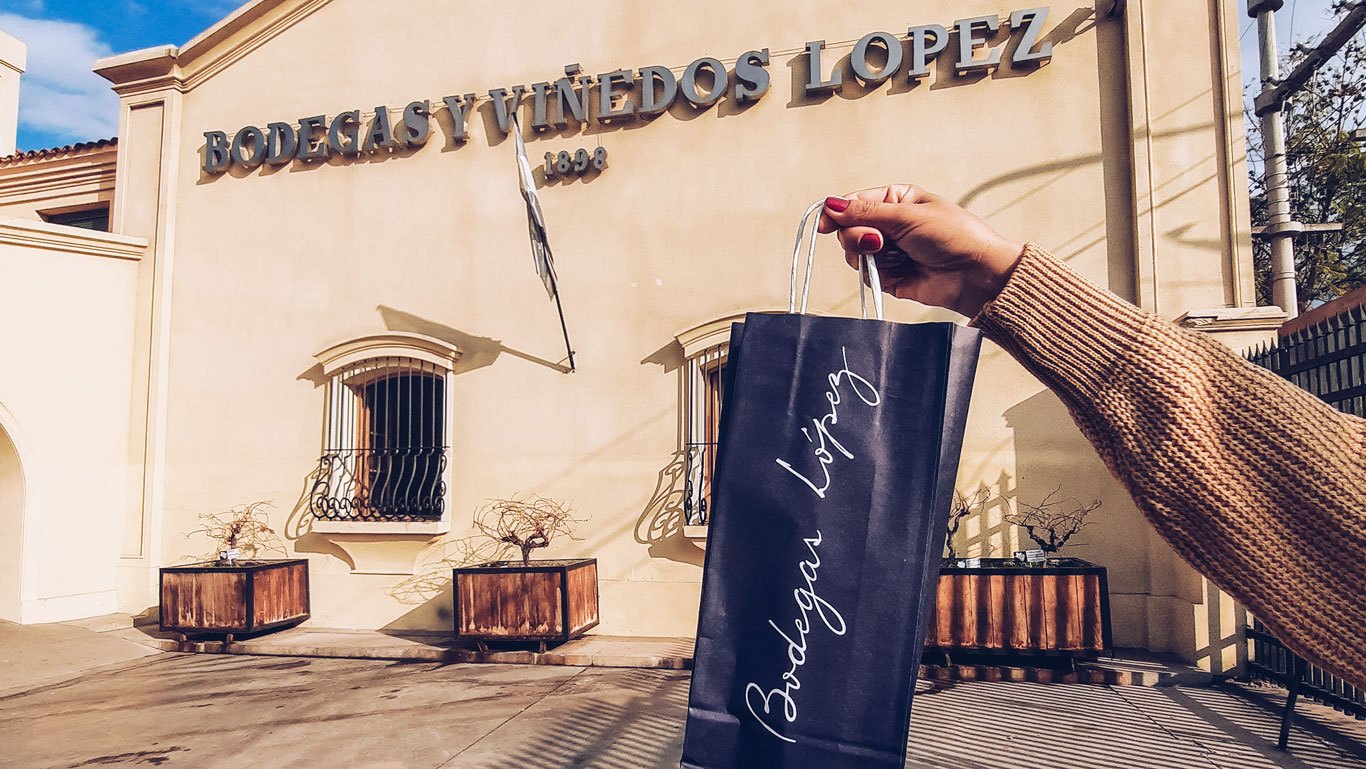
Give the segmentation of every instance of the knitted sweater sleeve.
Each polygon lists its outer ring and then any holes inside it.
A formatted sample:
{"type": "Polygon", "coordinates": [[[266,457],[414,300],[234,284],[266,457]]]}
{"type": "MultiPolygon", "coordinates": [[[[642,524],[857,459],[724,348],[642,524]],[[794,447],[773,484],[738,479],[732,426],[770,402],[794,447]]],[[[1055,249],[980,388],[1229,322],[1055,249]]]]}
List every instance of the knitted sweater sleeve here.
{"type": "Polygon", "coordinates": [[[1061,398],[1084,434],[1157,531],[1189,563],[1249,609],[1294,651],[1360,687],[1366,686],[1366,421],[1339,412],[1310,394],[1249,363],[1208,336],[1163,322],[1091,283],[1038,247],[1027,246],[1003,290],[972,322],[1061,398]]]}

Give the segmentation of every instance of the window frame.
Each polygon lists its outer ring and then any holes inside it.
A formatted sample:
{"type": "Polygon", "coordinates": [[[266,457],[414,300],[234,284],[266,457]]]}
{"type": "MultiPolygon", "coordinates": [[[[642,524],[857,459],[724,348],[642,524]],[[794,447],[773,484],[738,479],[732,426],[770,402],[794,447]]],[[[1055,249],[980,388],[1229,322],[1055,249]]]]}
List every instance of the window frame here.
{"type": "Polygon", "coordinates": [[[710,519],[711,487],[715,470],[715,448],[719,441],[720,412],[723,398],[725,369],[729,362],[729,338],[686,358],[683,449],[684,471],[684,525],[690,527],[706,527],[710,519]]]}
{"type": "MultiPolygon", "coordinates": [[[[675,339],[682,352],[680,389],[679,440],[678,455],[682,464],[682,532],[687,538],[701,540],[706,538],[711,513],[710,484],[715,467],[714,458],[709,473],[705,467],[706,462],[695,471],[692,462],[693,445],[705,444],[708,428],[719,430],[719,399],[717,405],[717,418],[714,425],[707,425],[706,401],[709,384],[707,374],[729,364],[731,324],[743,321],[747,312],[740,312],[717,318],[676,334],[675,339]],[[704,499],[706,503],[705,519],[700,519],[690,512],[704,499]]],[[[765,310],[753,312],[777,312],[765,310]]]]}
{"type": "Polygon", "coordinates": [[[112,206],[107,200],[92,204],[86,204],[41,210],[37,212],[42,221],[52,224],[97,232],[110,232],[112,206]],[[103,226],[92,226],[97,223],[103,226]]]}
{"type": "MultiPolygon", "coordinates": [[[[320,438],[322,457],[309,502],[312,531],[320,533],[409,534],[439,534],[451,530],[451,505],[454,484],[452,454],[454,434],[453,373],[462,352],[457,347],[434,337],[408,332],[387,332],[360,337],[334,344],[314,355],[320,364],[325,381],[323,423],[320,438]],[[425,374],[440,379],[443,463],[439,483],[443,489],[440,519],[417,521],[385,520],[340,520],[318,517],[313,510],[319,489],[329,490],[340,482],[328,463],[329,457],[346,449],[333,443],[347,433],[332,421],[345,405],[339,398],[354,399],[353,414],[360,415],[363,388],[383,378],[406,374],[425,374]]],[[[351,429],[360,430],[357,422],[351,429]]]]}

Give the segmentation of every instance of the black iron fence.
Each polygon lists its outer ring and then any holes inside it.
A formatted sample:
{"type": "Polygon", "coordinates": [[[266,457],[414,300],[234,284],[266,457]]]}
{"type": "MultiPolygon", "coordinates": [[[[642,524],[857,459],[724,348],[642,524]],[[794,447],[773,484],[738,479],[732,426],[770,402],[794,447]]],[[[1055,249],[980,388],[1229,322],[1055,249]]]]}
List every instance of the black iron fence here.
{"type": "Polygon", "coordinates": [[[1366,693],[1300,658],[1287,650],[1282,643],[1254,618],[1253,625],[1246,630],[1252,653],[1248,665],[1254,676],[1275,682],[1289,689],[1299,677],[1299,693],[1361,719],[1366,717],[1366,693]]]}
{"type": "Polygon", "coordinates": [[[1319,397],[1341,411],[1366,418],[1366,308],[1357,308],[1281,339],[1274,345],[1265,346],[1249,353],[1248,359],[1255,364],[1266,368],[1319,397]]]}
{"type": "MultiPolygon", "coordinates": [[[[1280,339],[1273,345],[1267,345],[1252,351],[1247,356],[1250,361],[1279,375],[1346,413],[1366,418],[1366,308],[1356,308],[1280,339]]],[[[1250,671],[1253,675],[1279,683],[1293,690],[1297,680],[1299,693],[1360,718],[1366,718],[1366,693],[1294,655],[1254,617],[1252,626],[1245,631],[1251,647],[1250,671]]]]}

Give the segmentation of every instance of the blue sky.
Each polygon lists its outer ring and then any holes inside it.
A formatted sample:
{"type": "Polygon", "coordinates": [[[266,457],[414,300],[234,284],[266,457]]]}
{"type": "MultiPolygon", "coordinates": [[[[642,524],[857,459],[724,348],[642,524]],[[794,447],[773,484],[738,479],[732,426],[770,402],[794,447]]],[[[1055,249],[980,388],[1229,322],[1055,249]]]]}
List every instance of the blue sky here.
{"type": "MultiPolygon", "coordinates": [[[[91,72],[91,64],[100,57],[163,44],[182,45],[236,8],[238,0],[93,0],[85,3],[72,0],[0,0],[0,29],[28,43],[28,71],[22,78],[18,147],[22,151],[114,136],[117,131],[117,101],[106,81],[91,72]]],[[[1279,36],[1283,47],[1330,30],[1329,10],[1331,0],[1288,0],[1278,15],[1279,36]]],[[[1257,76],[1255,23],[1245,13],[1245,0],[1239,0],[1239,16],[1245,82],[1257,76]]],[[[798,41],[773,41],[773,45],[795,45],[798,41]]]]}
{"type": "Polygon", "coordinates": [[[108,83],[90,70],[96,58],[162,44],[182,45],[240,5],[239,0],[0,0],[0,29],[28,44],[28,70],[22,78],[18,148],[22,151],[114,136],[117,132],[117,100],[108,83]]]}

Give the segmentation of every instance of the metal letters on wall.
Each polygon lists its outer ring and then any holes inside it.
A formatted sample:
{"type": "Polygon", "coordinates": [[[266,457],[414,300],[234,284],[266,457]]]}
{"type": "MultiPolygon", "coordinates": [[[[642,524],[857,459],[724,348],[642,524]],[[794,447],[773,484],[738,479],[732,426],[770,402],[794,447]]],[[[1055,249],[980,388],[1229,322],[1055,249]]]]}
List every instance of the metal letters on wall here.
{"type": "MultiPolygon", "coordinates": [[[[770,89],[770,50],[766,48],[742,53],[730,70],[717,57],[698,57],[677,77],[671,69],[658,65],[586,75],[578,64],[567,65],[561,79],[531,84],[531,127],[538,132],[567,126],[570,121],[607,123],[653,118],[683,99],[696,110],[706,110],[729,93],[738,102],[754,102],[770,89]]],[[[482,95],[467,93],[443,97],[440,106],[424,100],[410,102],[396,118],[385,105],[376,106],[368,123],[357,108],[331,116],[315,115],[288,122],[270,122],[264,129],[250,124],[231,134],[218,130],[204,131],[203,170],[214,175],[233,167],[255,167],[420,147],[428,141],[433,111],[446,109],[452,123],[451,139],[458,143],[469,140],[469,112],[482,95]]],[[[899,76],[914,81],[928,76],[930,62],[942,54],[952,58],[955,73],[978,73],[1000,67],[1004,46],[989,47],[989,41],[1001,32],[1002,22],[996,15],[959,19],[949,27],[934,24],[910,27],[904,37],[880,30],[863,36],[850,52],[849,71],[861,83],[873,86],[899,76]]],[[[1053,43],[1041,37],[1048,7],[1012,11],[1007,21],[1010,34],[1020,36],[1007,63],[1016,68],[1040,66],[1051,59],[1053,43]]],[[[835,68],[827,77],[821,61],[826,41],[818,40],[805,44],[807,81],[801,86],[808,97],[831,93],[842,86],[844,71],[835,68]]],[[[497,132],[505,136],[512,125],[512,115],[528,95],[527,86],[517,85],[488,90],[497,132]]]]}

